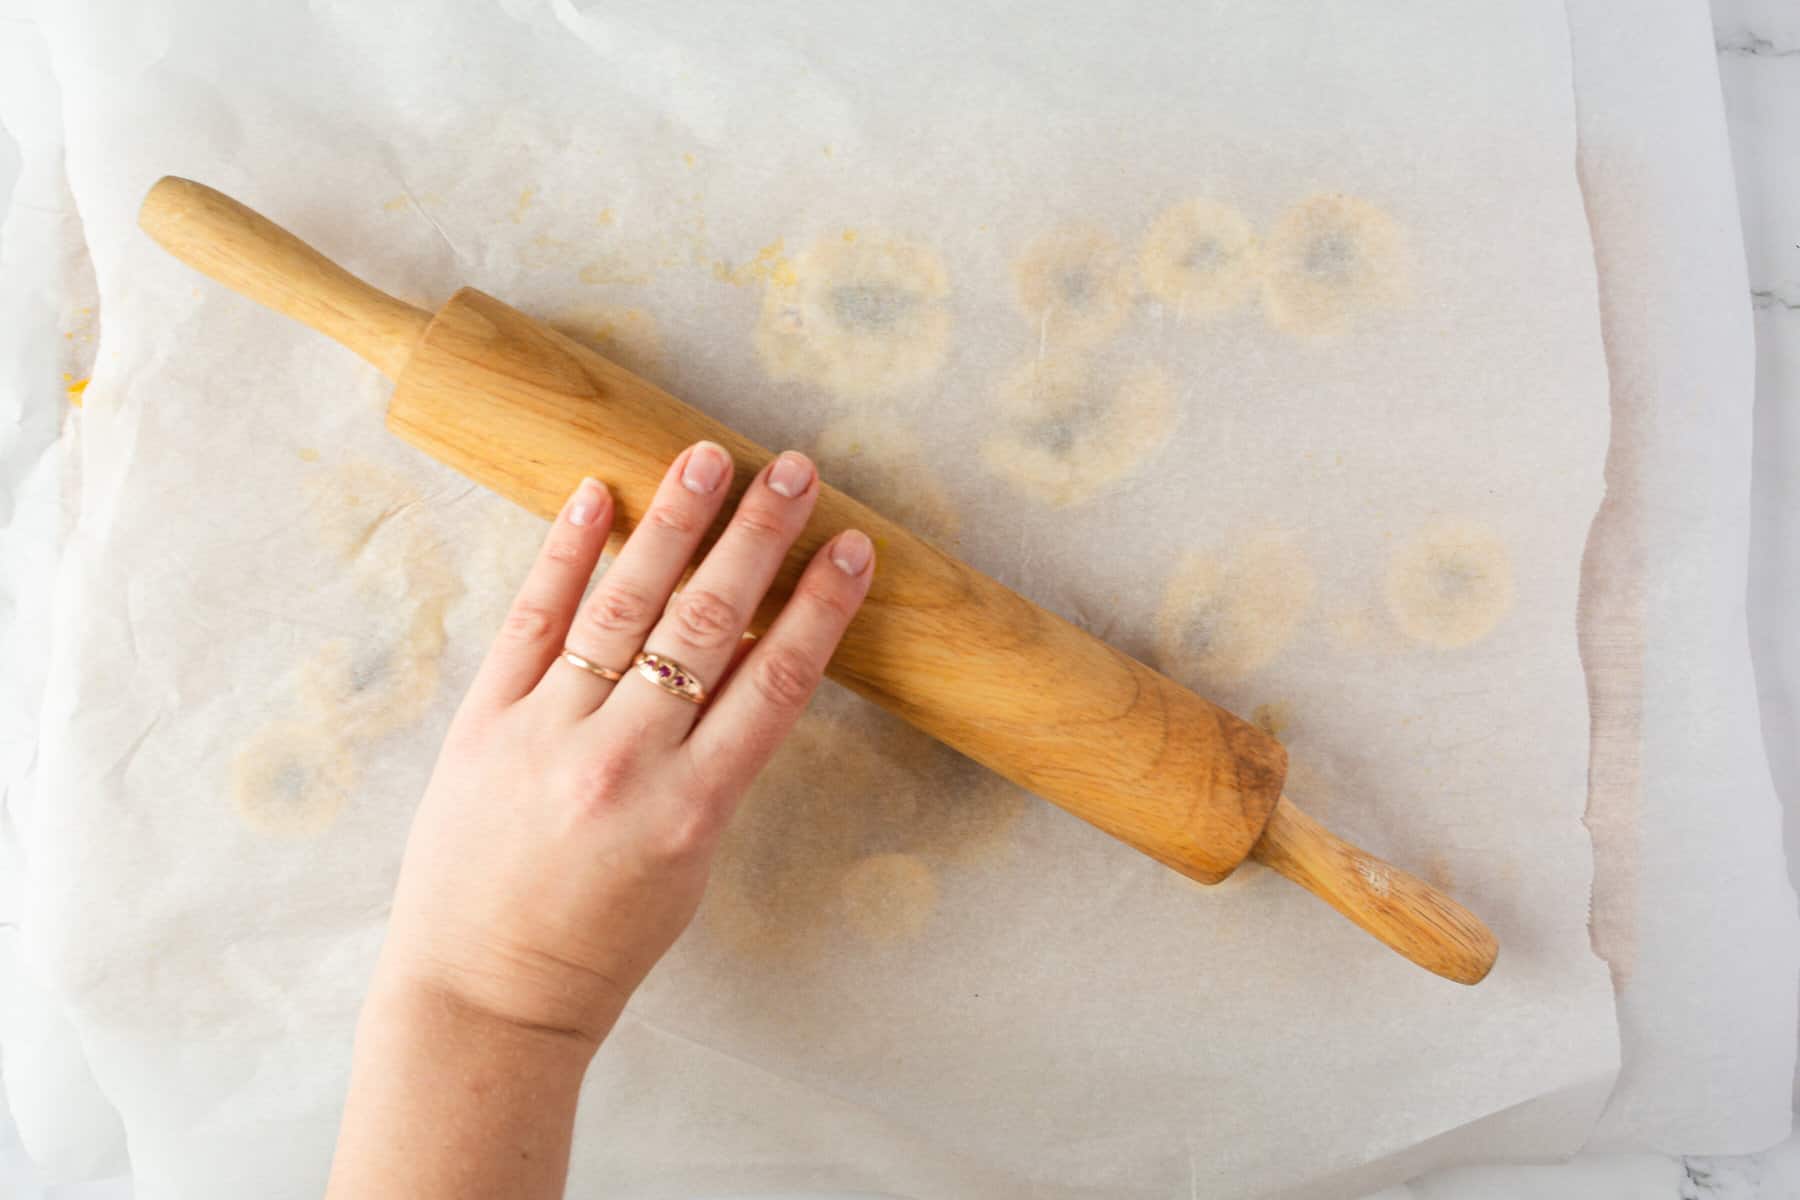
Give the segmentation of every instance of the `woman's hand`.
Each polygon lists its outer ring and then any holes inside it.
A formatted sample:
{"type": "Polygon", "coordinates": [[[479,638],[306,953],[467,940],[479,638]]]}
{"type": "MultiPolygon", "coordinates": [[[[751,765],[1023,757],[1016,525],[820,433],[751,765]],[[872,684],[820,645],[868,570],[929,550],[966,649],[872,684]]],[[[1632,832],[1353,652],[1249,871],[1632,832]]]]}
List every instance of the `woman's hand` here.
{"type": "Polygon", "coordinates": [[[752,781],[801,714],[872,578],[872,545],[861,531],[845,531],[821,548],[765,636],[740,645],[740,637],[817,501],[817,473],[806,456],[787,451],[758,473],[721,536],[680,592],[670,595],[724,501],[733,467],[723,448],[703,441],[676,457],[646,514],[585,602],[583,597],[612,525],[613,507],[605,487],[588,479],[561,512],[446,736],[405,851],[376,988],[427,995],[519,1028],[563,1033],[593,1052],[645,975],[689,923],[703,894],[717,838],[752,781]],[[673,695],[630,665],[640,648],[672,658],[711,689],[704,707],[673,695]],[[560,657],[565,645],[587,661],[622,673],[614,683],[560,657]]]}
{"type": "Polygon", "coordinates": [[[678,595],[670,596],[727,494],[732,465],[723,448],[703,442],[678,455],[639,525],[585,603],[583,596],[613,523],[609,494],[589,479],[565,505],[450,728],[406,846],[386,942],[359,1023],[351,1079],[328,1191],[331,1200],[560,1195],[566,1173],[574,1113],[586,1065],[640,981],[690,921],[705,887],[715,842],[748,786],[802,712],[872,578],[872,543],[859,530],[840,533],[811,561],[772,627],[744,655],[740,637],[817,501],[817,473],[805,456],[786,452],[757,474],[725,531],[678,595]],[[666,690],[630,666],[639,649],[666,655],[711,689],[705,708],[666,690]],[[564,649],[621,675],[615,683],[561,657],[564,649]]]}

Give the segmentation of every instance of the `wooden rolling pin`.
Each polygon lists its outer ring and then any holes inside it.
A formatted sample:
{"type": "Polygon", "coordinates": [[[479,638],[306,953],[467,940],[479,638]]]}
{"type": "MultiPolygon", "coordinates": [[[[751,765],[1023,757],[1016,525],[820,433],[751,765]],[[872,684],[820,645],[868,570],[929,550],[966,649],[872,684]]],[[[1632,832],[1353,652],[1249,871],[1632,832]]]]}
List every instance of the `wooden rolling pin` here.
{"type": "MultiPolygon", "coordinates": [[[[867,597],[830,663],[830,677],[1006,777],[1193,879],[1216,884],[1251,855],[1308,889],[1406,958],[1448,979],[1472,985],[1489,973],[1497,941],[1477,919],[1438,890],[1330,835],[1282,795],[1286,751],[1269,735],[954,558],[830,486],[823,486],[813,515],[751,624],[753,633],[767,630],[814,551],[845,527],[860,527],[875,541],[879,564],[867,597]]],[[[476,289],[462,288],[433,316],[366,285],[258,213],[203,185],[168,176],[151,188],[140,211],[140,225],[172,254],[218,281],[339,341],[396,382],[386,425],[411,444],[542,517],[553,518],[583,475],[607,482],[616,500],[615,550],[648,506],[667,464],[685,446],[704,437],[727,447],[737,467],[729,500],[702,547],[712,544],[742,491],[773,453],[556,331],[476,289]]]]}

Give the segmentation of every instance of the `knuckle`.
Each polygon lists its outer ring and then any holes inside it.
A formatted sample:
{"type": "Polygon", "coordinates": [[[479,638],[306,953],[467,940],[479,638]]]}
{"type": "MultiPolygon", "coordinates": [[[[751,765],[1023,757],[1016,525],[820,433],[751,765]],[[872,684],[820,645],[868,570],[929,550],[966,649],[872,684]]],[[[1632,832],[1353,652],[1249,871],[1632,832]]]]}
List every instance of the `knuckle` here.
{"type": "Polygon", "coordinates": [[[587,623],[590,628],[605,634],[640,634],[650,625],[655,615],[655,607],[646,594],[633,586],[620,583],[602,586],[593,599],[587,611],[587,623]]]}
{"type": "Polygon", "coordinates": [[[799,585],[794,592],[803,604],[822,611],[846,623],[854,614],[860,602],[844,590],[819,581],[813,580],[799,585]]]}
{"type": "Polygon", "coordinates": [[[679,505],[665,503],[654,505],[645,514],[643,522],[656,530],[673,534],[685,536],[693,533],[698,525],[698,518],[693,512],[679,505]]]}
{"type": "Polygon", "coordinates": [[[677,805],[663,823],[659,839],[659,848],[664,855],[673,859],[687,858],[705,852],[717,835],[719,826],[715,808],[709,804],[687,801],[677,805]]]}
{"type": "Polygon", "coordinates": [[[751,681],[765,701],[780,707],[797,708],[804,705],[819,683],[820,671],[806,656],[792,649],[769,647],[751,671],[751,681]]]}
{"type": "Polygon", "coordinates": [[[671,603],[670,614],[680,635],[694,646],[704,649],[716,648],[736,639],[744,623],[735,605],[712,591],[688,589],[678,594],[671,603]]]}
{"type": "Polygon", "coordinates": [[[583,564],[585,553],[583,547],[572,539],[556,538],[548,542],[544,549],[544,556],[547,561],[562,567],[578,567],[583,564]]]}
{"type": "Polygon", "coordinates": [[[709,809],[717,809],[729,801],[731,792],[723,780],[717,777],[717,773],[701,763],[694,763],[689,772],[688,792],[698,804],[709,809]]]}
{"type": "Polygon", "coordinates": [[[734,525],[741,535],[762,542],[785,542],[790,537],[786,524],[779,515],[764,507],[741,507],[734,519],[734,525]]]}
{"type": "Polygon", "coordinates": [[[521,602],[515,604],[509,611],[503,623],[501,634],[514,642],[535,643],[548,637],[554,622],[553,614],[542,605],[530,602],[521,602]]]}
{"type": "Polygon", "coordinates": [[[574,770],[572,782],[573,799],[581,811],[590,815],[601,815],[615,811],[624,804],[636,775],[636,761],[624,748],[609,748],[600,751],[582,761],[574,770]]]}

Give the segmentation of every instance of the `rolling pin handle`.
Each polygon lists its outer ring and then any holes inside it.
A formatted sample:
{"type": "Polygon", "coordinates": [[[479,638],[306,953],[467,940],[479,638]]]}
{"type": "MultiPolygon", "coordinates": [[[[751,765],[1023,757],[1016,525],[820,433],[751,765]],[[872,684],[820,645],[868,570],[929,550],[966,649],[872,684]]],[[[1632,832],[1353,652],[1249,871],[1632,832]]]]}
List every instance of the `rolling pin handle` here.
{"type": "Polygon", "coordinates": [[[149,190],[139,212],[139,225],[174,256],[217,281],[344,344],[389,377],[397,381],[431,315],[398,300],[360,280],[281,227],[220,192],[191,180],[167,175],[149,190]]]}
{"type": "Polygon", "coordinates": [[[1337,838],[1282,795],[1251,855],[1327,902],[1354,923],[1405,958],[1446,979],[1470,986],[1487,976],[1498,955],[1498,941],[1480,920],[1436,888],[1337,838]]]}

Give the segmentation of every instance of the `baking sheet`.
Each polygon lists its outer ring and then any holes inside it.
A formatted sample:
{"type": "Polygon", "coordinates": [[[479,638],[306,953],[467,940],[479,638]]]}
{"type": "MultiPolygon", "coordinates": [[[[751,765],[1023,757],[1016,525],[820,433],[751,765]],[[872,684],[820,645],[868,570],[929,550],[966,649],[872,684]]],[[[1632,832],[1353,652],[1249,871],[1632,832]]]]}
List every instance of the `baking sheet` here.
{"type": "Polygon", "coordinates": [[[630,1016],[671,1058],[602,1055],[588,1094],[629,1106],[645,1137],[582,1137],[574,1185],[655,1175],[669,1187],[808,1180],[900,1187],[996,1172],[1015,1191],[1159,1195],[1188,1186],[1229,1195],[1305,1186],[1546,1096],[1563,1119],[1462,1141],[1467,1154],[1564,1153],[1578,1142],[1615,1054],[1604,974],[1586,950],[1585,705],[1572,625],[1577,567],[1607,434],[1588,245],[1570,169],[1566,50],[1556,7],[1204,14],[1146,5],[1135,32],[1056,9],[1016,48],[974,14],[902,28],[718,5],[707,22],[561,6],[413,21],[406,10],[232,8],[75,6],[48,17],[70,113],[71,157],[115,348],[90,390],[77,553],[61,579],[48,763],[59,801],[34,878],[57,978],[128,1130],[148,1194],[230,1194],[273,1174],[306,1192],[321,1173],[353,1014],[405,823],[447,714],[537,536],[535,525],[382,436],[379,384],[344,354],[182,272],[131,230],[135,202],[157,173],[184,172],[233,191],[411,299],[472,282],[552,318],[767,443],[809,445],[833,477],[1019,589],[1285,734],[1296,755],[1292,794],[1346,833],[1448,883],[1494,923],[1507,950],[1492,981],[1468,992],[1417,973],[1263,871],[1205,894],[1049,808],[1010,793],[832,688],[752,804],[695,933],[654,977],[630,1016]],[[725,1061],[776,1077],[861,1126],[860,1138],[820,1145],[720,1076],[725,1061]],[[695,1152],[704,1123],[666,1119],[697,1088],[746,1145],[729,1159],[695,1152]],[[271,748],[299,744],[313,756],[297,791],[271,748]],[[323,733],[350,713],[381,718],[350,746],[323,733]],[[124,909],[78,885],[86,877],[132,889],[124,909]],[[831,867],[824,879],[791,875],[800,853],[831,867]]]}

